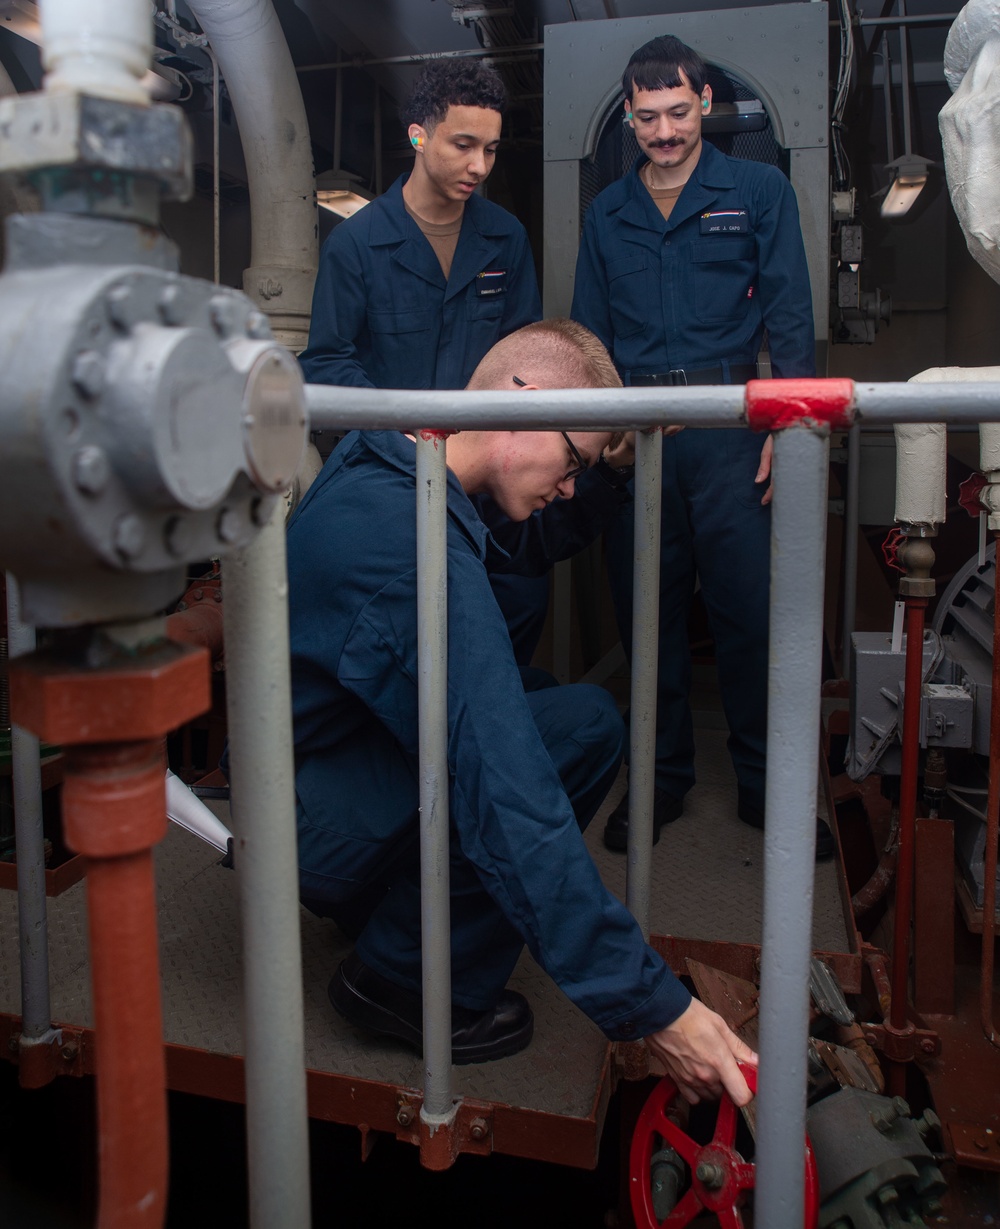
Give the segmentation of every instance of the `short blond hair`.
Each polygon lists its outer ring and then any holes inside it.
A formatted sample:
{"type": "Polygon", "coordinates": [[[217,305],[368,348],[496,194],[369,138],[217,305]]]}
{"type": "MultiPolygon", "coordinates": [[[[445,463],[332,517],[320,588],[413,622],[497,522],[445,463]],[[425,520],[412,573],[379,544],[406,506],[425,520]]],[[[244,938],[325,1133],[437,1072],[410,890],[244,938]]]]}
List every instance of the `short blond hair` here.
{"type": "Polygon", "coordinates": [[[469,389],[500,389],[510,387],[515,376],[526,383],[545,388],[575,388],[622,387],[622,382],[605,347],[592,332],[580,324],[567,318],[556,317],[524,326],[496,343],[477,366],[468,384],[469,389]]]}

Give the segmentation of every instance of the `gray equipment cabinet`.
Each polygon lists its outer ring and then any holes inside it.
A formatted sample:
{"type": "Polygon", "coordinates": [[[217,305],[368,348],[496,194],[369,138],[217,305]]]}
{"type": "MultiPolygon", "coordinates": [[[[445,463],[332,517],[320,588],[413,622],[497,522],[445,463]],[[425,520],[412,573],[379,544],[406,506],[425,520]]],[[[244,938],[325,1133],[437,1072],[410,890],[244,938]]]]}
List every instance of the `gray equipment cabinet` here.
{"type": "Polygon", "coordinates": [[[594,194],[628,168],[593,167],[600,145],[612,125],[619,125],[620,76],[632,52],[653,37],[670,32],[697,49],[711,69],[722,73],[746,100],[760,100],[770,131],[797,196],[811,282],[819,373],[825,372],[829,309],[830,192],[828,158],[829,93],[828,68],[828,7],[817,3],[781,3],[767,6],[546,26],[545,33],[544,157],[545,161],[544,303],[546,316],[569,314],[582,218],[594,194]]]}

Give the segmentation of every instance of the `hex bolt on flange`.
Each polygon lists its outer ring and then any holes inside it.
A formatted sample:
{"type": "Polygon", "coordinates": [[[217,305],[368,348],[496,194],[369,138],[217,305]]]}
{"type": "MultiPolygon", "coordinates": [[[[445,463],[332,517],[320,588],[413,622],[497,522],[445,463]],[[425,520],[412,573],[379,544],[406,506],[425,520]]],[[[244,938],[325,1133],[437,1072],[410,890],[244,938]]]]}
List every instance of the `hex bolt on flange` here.
{"type": "Polygon", "coordinates": [[[481,1141],[488,1136],[489,1130],[486,1120],[478,1116],[471,1121],[469,1130],[470,1138],[476,1141],[481,1141]]]}
{"type": "Polygon", "coordinates": [[[103,357],[92,349],[78,353],[73,362],[72,377],[73,385],[81,395],[88,399],[93,399],[99,396],[104,387],[105,377],[105,367],[103,357]]]}
{"type": "Polygon", "coordinates": [[[415,1118],[415,1111],[413,1106],[405,1102],[398,1107],[396,1118],[398,1124],[405,1129],[411,1126],[415,1118]]]}
{"type": "Polygon", "coordinates": [[[82,492],[89,495],[98,495],[105,490],[111,474],[111,469],[108,457],[104,450],[99,445],[84,445],[73,455],[72,470],[73,480],[77,488],[82,492]]]}

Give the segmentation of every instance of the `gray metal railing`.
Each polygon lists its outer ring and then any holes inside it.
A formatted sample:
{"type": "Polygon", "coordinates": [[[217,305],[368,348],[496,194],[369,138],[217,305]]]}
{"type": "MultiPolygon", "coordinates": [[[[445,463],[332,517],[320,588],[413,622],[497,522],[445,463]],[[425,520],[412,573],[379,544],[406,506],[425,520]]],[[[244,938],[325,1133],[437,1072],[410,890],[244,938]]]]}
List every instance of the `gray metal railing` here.
{"type": "MultiPolygon", "coordinates": [[[[42,796],[39,739],[28,731],[12,723],[11,733],[12,786],[15,821],[21,978],[21,1045],[41,1043],[51,1035],[51,1019],[42,796]]],[[[18,586],[13,574],[6,575],[8,657],[12,660],[35,650],[35,629],[22,622],[18,586]]]]}
{"type": "Polygon", "coordinates": [[[449,767],[447,749],[447,645],[446,446],[444,439],[417,437],[416,508],[418,579],[418,646],[419,778],[424,1064],[425,1082],[421,1117],[432,1130],[452,1119],[455,1111],[451,1088],[451,983],[449,821],[449,767]]]}
{"type": "MultiPolygon", "coordinates": [[[[808,981],[820,720],[820,657],[827,486],[828,429],[799,425],[776,434],[771,607],[772,656],[769,683],[768,779],[766,801],[764,940],[761,1003],[761,1088],[758,1115],[757,1215],[762,1224],[794,1224],[803,1202],[808,981]]],[[[355,389],[311,385],[306,389],[312,428],[328,430],[373,429],[538,429],[612,430],[679,423],[688,426],[731,427],[746,424],[742,386],[657,389],[546,390],[538,392],[458,392],[355,389]]],[[[425,1112],[432,1125],[451,1114],[449,957],[447,855],[447,761],[441,746],[441,696],[435,687],[420,699],[437,707],[427,733],[437,747],[421,765],[422,849],[426,901],[424,918],[425,1112]]],[[[971,385],[855,384],[855,414],[866,423],[1000,421],[1000,383],[971,385]]],[[[428,467],[427,530],[441,545],[421,552],[421,564],[444,558],[444,522],[438,510],[431,529],[432,490],[444,484],[445,449],[420,447],[428,467]]],[[[636,913],[647,912],[650,841],[644,840],[628,855],[636,913]]],[[[656,605],[645,600],[633,633],[636,647],[655,638],[656,605]]],[[[652,822],[650,790],[637,790],[636,827],[648,832],[652,822]]],[[[446,676],[440,634],[421,648],[442,681],[446,676]]],[[[443,576],[421,584],[422,606],[443,603],[443,576]]],[[[653,477],[655,441],[648,447],[640,440],[640,473],[653,477]]],[[[659,561],[647,540],[639,570],[651,581],[659,561]]],[[[274,1062],[275,1046],[247,1060],[248,1089],[256,1062],[274,1062]]],[[[283,884],[283,908],[297,918],[298,903],[290,883],[283,884]]],[[[301,1034],[301,1018],[285,1017],[286,1036],[301,1034]]],[[[635,745],[633,772],[652,751],[635,745]]],[[[249,802],[251,796],[240,787],[234,762],[234,793],[249,802]]],[[[638,717],[651,734],[655,714],[638,717]]],[[[655,504],[640,497],[650,517],[655,504]]],[[[256,669],[248,659],[238,670],[256,669]]],[[[276,1181],[274,1159],[267,1167],[276,1181]]]]}

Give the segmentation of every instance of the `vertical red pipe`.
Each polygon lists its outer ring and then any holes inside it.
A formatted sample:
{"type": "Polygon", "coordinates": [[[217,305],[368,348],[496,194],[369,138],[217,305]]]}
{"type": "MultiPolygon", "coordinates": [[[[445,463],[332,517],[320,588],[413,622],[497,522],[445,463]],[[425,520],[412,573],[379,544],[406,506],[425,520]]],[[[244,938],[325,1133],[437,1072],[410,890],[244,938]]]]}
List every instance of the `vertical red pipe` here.
{"type": "Polygon", "coordinates": [[[63,815],[67,844],[88,858],[87,875],[89,927],[95,1021],[100,1183],[99,1229],[158,1229],[164,1223],[168,1177],[167,1105],[152,848],[165,834],[165,752],[161,739],[142,742],[75,747],[68,752],[63,797],[63,815]]]}
{"type": "MultiPolygon", "coordinates": [[[[922,681],[924,619],[927,603],[926,597],[906,596],[906,633],[905,688],[902,731],[902,756],[900,790],[900,817],[892,955],[890,1026],[901,1033],[907,1026],[908,980],[913,893],[914,856],[922,681]]],[[[905,1088],[905,1063],[892,1063],[888,1081],[890,1095],[903,1095],[905,1088]]]]}
{"type": "MultiPolygon", "coordinates": [[[[984,850],[984,881],[980,1000],[980,1021],[987,1039],[994,1045],[1000,1045],[993,1019],[993,987],[995,940],[996,880],[998,841],[1000,826],[1000,556],[995,560],[994,616],[988,798],[987,803],[987,823],[984,850]]],[[[998,557],[1000,554],[1000,535],[995,535],[998,557]]]]}

